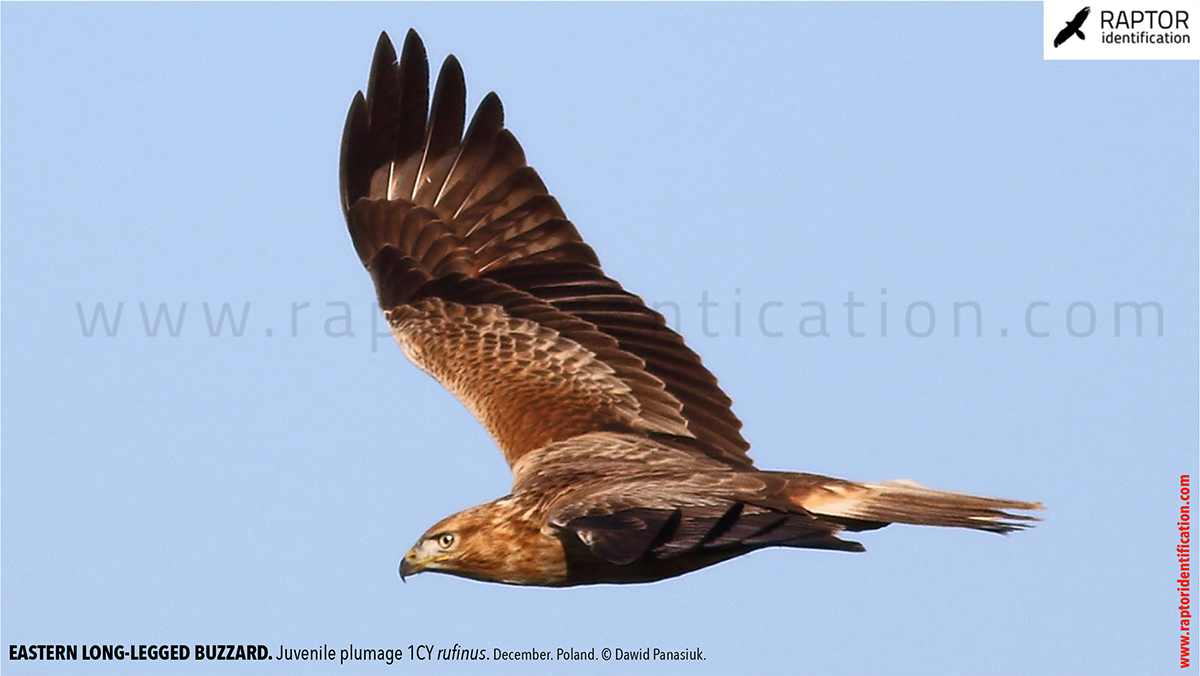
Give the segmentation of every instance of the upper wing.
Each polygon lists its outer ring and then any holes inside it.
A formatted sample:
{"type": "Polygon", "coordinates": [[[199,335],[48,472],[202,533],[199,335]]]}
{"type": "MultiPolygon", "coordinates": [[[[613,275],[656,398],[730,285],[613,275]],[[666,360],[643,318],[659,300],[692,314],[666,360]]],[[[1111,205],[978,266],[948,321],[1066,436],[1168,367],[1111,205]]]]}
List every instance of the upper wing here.
{"type": "Polygon", "coordinates": [[[385,32],[379,39],[365,99],[360,91],[351,105],[343,137],[340,179],[342,203],[356,250],[374,279],[382,308],[405,354],[454,393],[485,425],[511,464],[525,453],[553,442],[597,430],[653,432],[696,438],[705,453],[734,467],[752,467],[738,421],[715,378],[658,313],[603,274],[598,260],[525,159],[517,139],[503,127],[503,108],[494,92],[485,96],[464,135],[465,88],[461,67],[452,55],[443,64],[430,105],[428,63],[420,38],[410,29],[399,60],[385,32]]]}
{"type": "Polygon", "coordinates": [[[1071,26],[1077,31],[1083,24],[1090,13],[1090,6],[1086,6],[1078,12],[1071,22],[1071,26]]]}

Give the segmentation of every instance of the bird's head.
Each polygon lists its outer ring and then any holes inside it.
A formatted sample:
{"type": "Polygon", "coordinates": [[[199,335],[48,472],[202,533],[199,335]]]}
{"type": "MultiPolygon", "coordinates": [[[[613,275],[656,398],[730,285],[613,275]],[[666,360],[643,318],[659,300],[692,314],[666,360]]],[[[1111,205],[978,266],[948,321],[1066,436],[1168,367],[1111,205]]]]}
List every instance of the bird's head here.
{"type": "Polygon", "coordinates": [[[437,572],[478,580],[516,584],[554,584],[557,579],[566,579],[566,565],[561,543],[556,538],[542,533],[540,524],[530,518],[529,512],[514,505],[512,500],[505,498],[473,507],[443,519],[428,529],[400,561],[399,572],[402,579],[424,571],[437,572]]]}
{"type": "Polygon", "coordinates": [[[481,558],[476,551],[479,547],[477,511],[478,507],[449,516],[436,523],[423,534],[401,560],[399,572],[402,579],[414,574],[426,571],[460,574],[465,564],[469,567],[472,561],[481,558]]]}

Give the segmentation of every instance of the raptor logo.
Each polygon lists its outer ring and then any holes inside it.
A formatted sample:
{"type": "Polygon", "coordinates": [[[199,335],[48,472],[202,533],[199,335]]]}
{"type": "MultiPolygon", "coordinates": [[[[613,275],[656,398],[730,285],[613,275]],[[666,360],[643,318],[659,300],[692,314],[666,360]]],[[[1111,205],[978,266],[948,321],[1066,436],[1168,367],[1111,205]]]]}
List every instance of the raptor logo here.
{"type": "Polygon", "coordinates": [[[1076,14],[1072,21],[1066,22],[1066,26],[1057,34],[1052,45],[1056,48],[1068,40],[1074,35],[1078,35],[1080,40],[1084,40],[1086,35],[1080,30],[1090,13],[1090,6],[1086,6],[1076,14]]]}

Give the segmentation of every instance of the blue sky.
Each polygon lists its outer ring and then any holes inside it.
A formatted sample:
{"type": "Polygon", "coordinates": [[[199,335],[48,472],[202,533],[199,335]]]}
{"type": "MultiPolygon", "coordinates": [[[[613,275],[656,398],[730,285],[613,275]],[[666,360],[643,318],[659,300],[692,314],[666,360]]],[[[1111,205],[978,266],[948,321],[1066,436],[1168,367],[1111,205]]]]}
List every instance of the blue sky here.
{"type": "Polygon", "coordinates": [[[1178,672],[1174,545],[1180,474],[1197,475],[1198,67],[1196,62],[1043,62],[1039,3],[838,5],[418,5],[4,4],[2,34],[2,419],[0,644],[260,643],[269,646],[406,648],[403,664],[13,663],[3,654],[5,672],[575,673],[1080,674],[1178,672]],[[770,549],[660,584],[558,590],[513,588],[427,574],[400,583],[395,567],[414,539],[441,516],[507,493],[510,474],[485,432],[439,385],[407,362],[374,318],[372,285],[353,254],[337,201],[337,159],[343,119],[382,29],[398,40],[411,25],[422,34],[434,65],[452,51],[465,67],[471,106],[495,89],[529,158],[614,278],[665,311],[731,395],[758,465],[864,480],[912,478],[932,487],[1046,503],[1045,523],[1011,536],[897,526],[861,535],[867,554],[770,549]],[[702,648],[702,663],[408,663],[407,645],[489,649],[702,648]],[[1155,303],[1145,307],[1140,338],[1128,306],[1116,336],[1116,303],[1155,303]],[[174,323],[149,336],[161,303],[174,323]],[[113,335],[92,321],[102,303],[113,335]],[[823,308],[828,336],[810,334],[823,308]]]}

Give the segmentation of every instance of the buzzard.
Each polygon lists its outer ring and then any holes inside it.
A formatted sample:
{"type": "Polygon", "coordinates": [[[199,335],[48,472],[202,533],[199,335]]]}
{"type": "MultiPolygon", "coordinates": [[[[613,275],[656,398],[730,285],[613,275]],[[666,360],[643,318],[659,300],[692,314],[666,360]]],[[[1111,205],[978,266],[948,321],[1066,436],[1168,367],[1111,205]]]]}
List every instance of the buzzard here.
{"type": "Polygon", "coordinates": [[[485,425],[513,471],[510,494],[442,519],[423,534],[399,564],[402,578],[425,570],[508,584],[554,586],[663,580],[769,546],[863,551],[862,544],[837,537],[844,531],[866,531],[894,523],[963,527],[1006,534],[1035,519],[1003,510],[1041,510],[1041,504],[937,491],[906,481],[860,483],[811,474],[756,469],[728,398],[698,357],[657,313],[611,278],[525,158],[517,139],[504,127],[501,102],[494,92],[485,96],[465,131],[465,78],[454,55],[446,58],[430,98],[428,63],[423,43],[410,29],[398,59],[386,32],[379,38],[365,96],[359,91],[350,107],[341,146],[340,195],[354,249],[371,276],[393,335],[408,358],[448,388],[485,425]]]}
{"type": "Polygon", "coordinates": [[[1065,42],[1074,35],[1078,35],[1080,40],[1085,40],[1085,35],[1080,29],[1090,13],[1090,6],[1086,6],[1079,11],[1071,21],[1067,22],[1065,27],[1057,34],[1052,45],[1056,48],[1065,42]]]}

